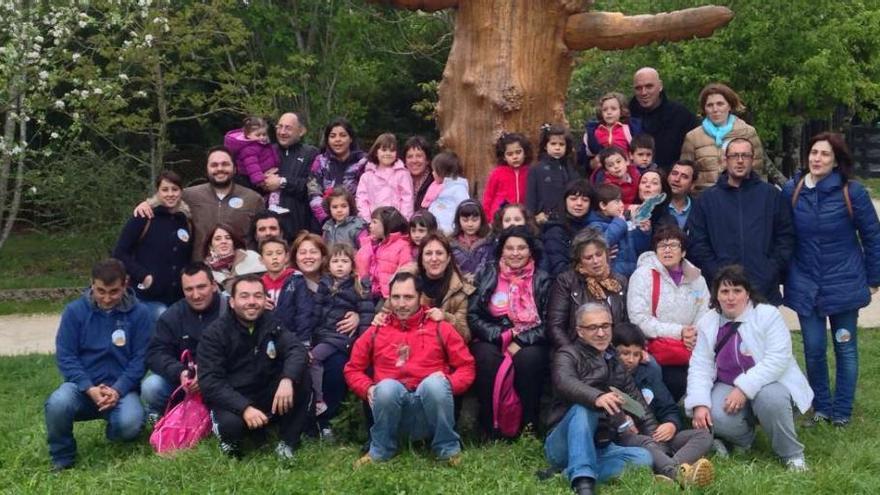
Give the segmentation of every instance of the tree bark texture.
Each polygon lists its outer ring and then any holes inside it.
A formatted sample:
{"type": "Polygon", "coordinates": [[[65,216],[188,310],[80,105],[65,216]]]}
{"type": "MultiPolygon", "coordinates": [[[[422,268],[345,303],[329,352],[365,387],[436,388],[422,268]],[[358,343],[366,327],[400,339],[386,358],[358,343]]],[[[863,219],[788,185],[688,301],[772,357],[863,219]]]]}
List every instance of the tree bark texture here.
{"type": "Polygon", "coordinates": [[[488,1],[462,1],[455,20],[454,40],[438,91],[439,97],[436,112],[440,133],[440,147],[453,150],[459,155],[473,190],[480,190],[495,163],[494,144],[502,132],[523,132],[534,144],[541,122],[565,122],[564,106],[573,64],[572,52],[563,42],[567,16],[557,0],[532,0],[521,2],[492,0],[488,1]]]}
{"type": "Polygon", "coordinates": [[[733,19],[733,12],[724,7],[707,6],[660,14],[628,16],[619,13],[589,12],[592,1],[562,0],[370,0],[375,3],[388,4],[401,8],[432,11],[452,7],[457,8],[453,43],[438,91],[439,99],[436,110],[440,134],[440,147],[458,153],[473,191],[480,191],[495,162],[494,142],[504,132],[522,132],[537,146],[541,123],[567,123],[564,110],[575,51],[591,48],[607,50],[631,48],[661,41],[674,41],[707,36],[733,19]]]}

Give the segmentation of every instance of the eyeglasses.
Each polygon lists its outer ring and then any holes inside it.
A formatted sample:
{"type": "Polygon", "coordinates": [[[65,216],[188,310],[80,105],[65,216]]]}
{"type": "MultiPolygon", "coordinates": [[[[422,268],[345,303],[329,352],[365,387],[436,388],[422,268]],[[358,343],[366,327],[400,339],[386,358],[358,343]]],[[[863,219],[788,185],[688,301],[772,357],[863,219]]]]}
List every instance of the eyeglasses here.
{"type": "Polygon", "coordinates": [[[731,153],[726,156],[727,159],[736,161],[741,160],[750,160],[754,157],[754,153],[731,153]]]}
{"type": "Polygon", "coordinates": [[[612,323],[607,323],[588,325],[577,325],[577,329],[580,331],[584,331],[590,333],[595,333],[601,330],[605,332],[610,332],[612,328],[612,323]]]}
{"type": "Polygon", "coordinates": [[[681,243],[676,241],[669,242],[661,242],[657,244],[657,251],[664,250],[676,250],[682,247],[681,243]]]}

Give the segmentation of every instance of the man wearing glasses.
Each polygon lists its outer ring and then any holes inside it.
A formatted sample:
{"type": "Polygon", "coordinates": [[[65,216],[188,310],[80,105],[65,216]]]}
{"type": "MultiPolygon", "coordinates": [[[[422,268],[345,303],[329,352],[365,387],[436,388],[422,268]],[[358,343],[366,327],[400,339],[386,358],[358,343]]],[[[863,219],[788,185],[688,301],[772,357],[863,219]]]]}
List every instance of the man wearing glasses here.
{"type": "Polygon", "coordinates": [[[697,200],[688,219],[689,239],[688,259],[701,269],[707,281],[711,282],[722,267],[732,264],[742,264],[753,286],[772,304],[779,306],[783,301],[779,289],[783,273],[792,255],[795,237],[791,217],[791,208],[777,188],[761,180],[752,169],[754,155],[752,145],[747,139],[733,139],[728,143],[725,152],[726,168],[714,186],[704,191],[697,200]]]}
{"type": "Polygon", "coordinates": [[[590,301],[576,311],[576,330],[578,338],[572,343],[561,347],[554,355],[551,369],[555,398],[548,420],[551,430],[545,442],[545,454],[553,469],[561,470],[571,484],[573,491],[580,495],[592,494],[596,483],[618,476],[628,464],[650,466],[653,460],[648,450],[640,447],[624,447],[616,442],[618,436],[629,432],[633,420],[638,421],[639,430],[652,431],[656,426],[656,421],[650,412],[645,412],[641,419],[628,417],[624,412],[624,397],[609,388],[615,387],[639,403],[645,411],[647,407],[641,394],[610,346],[612,338],[612,316],[605,304],[590,301]]]}
{"type": "Polygon", "coordinates": [[[270,192],[281,191],[280,205],[290,211],[281,218],[283,230],[289,237],[294,237],[299,231],[304,229],[316,233],[320,233],[320,228],[313,216],[308,204],[309,199],[306,188],[311,164],[318,152],[317,148],[303,142],[302,138],[307,130],[301,118],[295,113],[284,113],[279,118],[275,127],[277,146],[280,157],[279,175],[266,179],[265,188],[270,192]]]}

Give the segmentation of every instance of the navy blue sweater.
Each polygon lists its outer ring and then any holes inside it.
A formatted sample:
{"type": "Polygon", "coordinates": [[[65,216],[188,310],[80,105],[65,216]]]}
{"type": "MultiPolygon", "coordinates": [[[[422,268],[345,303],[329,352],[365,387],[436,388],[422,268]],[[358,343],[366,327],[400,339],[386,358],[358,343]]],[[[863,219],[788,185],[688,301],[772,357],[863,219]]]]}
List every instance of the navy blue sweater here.
{"type": "Polygon", "coordinates": [[[148,220],[141,217],[131,217],[123,228],[112,255],[124,263],[132,285],[138,298],[145,301],[156,301],[171,305],[182,297],[180,285],[180,271],[190,262],[193,245],[192,229],[185,214],[181,212],[171,213],[165,206],[157,206],[154,210],[154,218],[150,220],[145,233],[144,228],[148,220]],[[152,275],[153,279],[152,285],[146,291],[137,287],[147,275],[152,275]]]}

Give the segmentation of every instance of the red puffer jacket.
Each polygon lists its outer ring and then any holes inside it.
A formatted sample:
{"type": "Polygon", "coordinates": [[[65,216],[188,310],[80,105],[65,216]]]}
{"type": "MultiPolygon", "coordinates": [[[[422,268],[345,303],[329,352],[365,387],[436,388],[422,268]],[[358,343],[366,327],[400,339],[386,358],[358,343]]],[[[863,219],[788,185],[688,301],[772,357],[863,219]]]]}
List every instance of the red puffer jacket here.
{"type": "Polygon", "coordinates": [[[464,394],[475,379],[475,361],[460,335],[448,321],[436,322],[425,318],[424,307],[409,319],[402,321],[392,314],[388,315],[387,324],[379,327],[371,326],[354,344],[350,358],[344,368],[344,375],[349,388],[362,399],[367,399],[367,389],[385,379],[399,380],[408,390],[415,390],[424,379],[438,371],[442,372],[449,381],[454,395],[464,394]],[[371,365],[373,369],[372,377],[365,372],[371,365]]]}
{"type": "Polygon", "coordinates": [[[515,169],[505,163],[499,163],[490,174],[485,187],[483,198],[483,207],[490,222],[496,211],[505,203],[520,203],[525,204],[526,200],[527,180],[530,168],[527,163],[515,169]]]}

